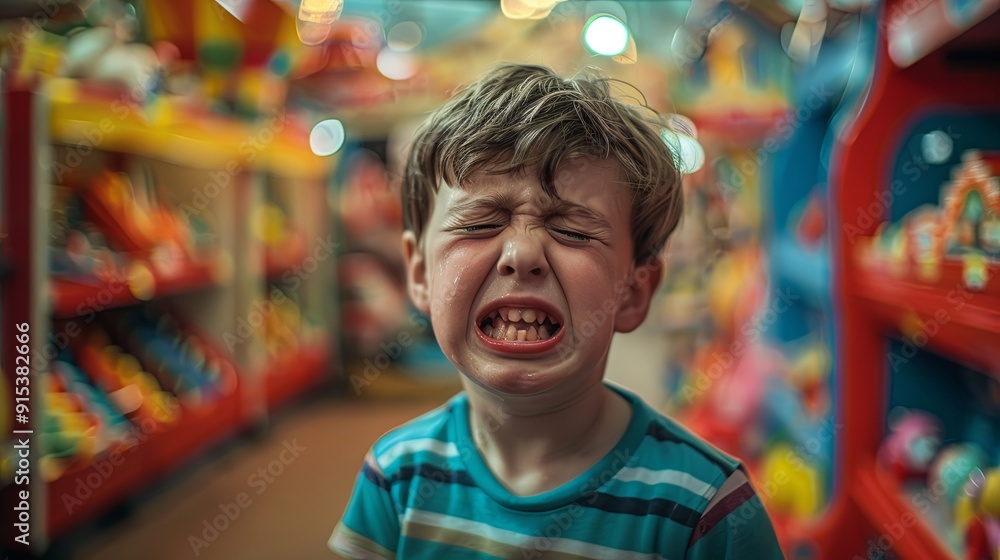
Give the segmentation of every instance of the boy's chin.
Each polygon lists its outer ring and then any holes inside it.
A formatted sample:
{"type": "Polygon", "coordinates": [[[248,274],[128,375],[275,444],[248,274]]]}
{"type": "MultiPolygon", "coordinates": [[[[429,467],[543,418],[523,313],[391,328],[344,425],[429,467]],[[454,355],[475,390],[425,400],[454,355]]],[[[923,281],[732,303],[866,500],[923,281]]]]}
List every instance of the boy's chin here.
{"type": "Polygon", "coordinates": [[[468,380],[479,388],[500,397],[525,396],[530,396],[544,393],[559,385],[561,378],[556,372],[545,373],[534,371],[530,372],[524,371],[512,371],[510,372],[497,372],[489,375],[465,376],[468,380]]]}

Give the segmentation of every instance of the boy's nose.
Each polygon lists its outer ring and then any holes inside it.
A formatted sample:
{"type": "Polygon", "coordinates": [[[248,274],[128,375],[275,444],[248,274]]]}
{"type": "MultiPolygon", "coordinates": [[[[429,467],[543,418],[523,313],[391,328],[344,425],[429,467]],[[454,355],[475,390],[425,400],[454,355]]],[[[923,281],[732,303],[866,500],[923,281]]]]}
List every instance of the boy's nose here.
{"type": "Polygon", "coordinates": [[[497,263],[497,270],[503,276],[512,275],[520,279],[526,279],[530,277],[543,277],[548,274],[549,268],[542,245],[541,240],[536,238],[539,235],[544,235],[544,230],[535,230],[533,231],[523,231],[515,233],[504,243],[500,257],[497,263]]]}

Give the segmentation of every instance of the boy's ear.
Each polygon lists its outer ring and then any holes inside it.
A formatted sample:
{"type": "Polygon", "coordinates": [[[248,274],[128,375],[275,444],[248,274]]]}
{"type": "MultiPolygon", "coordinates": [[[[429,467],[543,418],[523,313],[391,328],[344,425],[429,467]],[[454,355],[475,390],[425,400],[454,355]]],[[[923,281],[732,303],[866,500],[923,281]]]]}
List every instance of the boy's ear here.
{"type": "Polygon", "coordinates": [[[655,259],[650,262],[638,265],[634,269],[630,275],[629,289],[622,295],[615,318],[615,331],[625,333],[630,332],[639,327],[646,318],[652,298],[658,288],[662,274],[662,264],[655,259]]]}
{"type": "Polygon", "coordinates": [[[429,296],[430,290],[426,270],[426,262],[414,232],[406,230],[402,236],[403,253],[408,295],[416,308],[423,313],[429,315],[429,296]]]}

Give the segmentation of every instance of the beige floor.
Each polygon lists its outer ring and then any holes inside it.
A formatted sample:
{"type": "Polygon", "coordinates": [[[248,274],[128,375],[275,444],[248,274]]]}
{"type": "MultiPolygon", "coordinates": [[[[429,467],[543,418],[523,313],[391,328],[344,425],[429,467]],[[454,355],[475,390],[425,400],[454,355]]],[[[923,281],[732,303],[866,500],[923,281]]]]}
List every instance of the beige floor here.
{"type": "Polygon", "coordinates": [[[191,558],[211,560],[277,560],[336,559],[324,544],[348,500],[353,481],[368,446],[389,429],[439,404],[439,400],[384,402],[351,402],[328,398],[297,406],[293,413],[277,421],[263,441],[237,444],[218,458],[198,466],[143,503],[129,517],[81,543],[72,558],[83,560],[173,560],[191,558]],[[241,513],[211,543],[204,539],[205,524],[222,513],[220,506],[228,504],[231,512],[238,506],[241,513]],[[279,474],[268,482],[258,474],[258,469],[270,467],[279,474]],[[286,444],[300,449],[297,457],[285,454],[287,465],[280,463],[286,444]],[[201,546],[191,538],[203,539],[207,546],[201,546]]]}

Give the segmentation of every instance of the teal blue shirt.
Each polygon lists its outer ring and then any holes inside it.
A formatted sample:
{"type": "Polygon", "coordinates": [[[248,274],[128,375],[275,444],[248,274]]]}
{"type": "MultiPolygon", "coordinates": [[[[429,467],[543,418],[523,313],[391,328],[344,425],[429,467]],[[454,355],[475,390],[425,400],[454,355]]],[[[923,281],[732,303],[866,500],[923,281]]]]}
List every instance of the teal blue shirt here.
{"type": "Polygon", "coordinates": [[[769,517],[737,461],[724,454],[654,410],[631,392],[612,386],[631,404],[633,412],[628,428],[614,449],[587,471],[558,488],[533,496],[514,496],[495,478],[476,448],[470,428],[467,396],[461,392],[446,404],[384,435],[371,449],[358,476],[351,501],[328,543],[333,550],[350,559],[450,560],[525,559],[539,558],[563,560],[604,559],[640,559],[659,560],[752,558],[756,560],[783,559],[769,517]]]}

